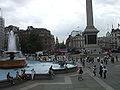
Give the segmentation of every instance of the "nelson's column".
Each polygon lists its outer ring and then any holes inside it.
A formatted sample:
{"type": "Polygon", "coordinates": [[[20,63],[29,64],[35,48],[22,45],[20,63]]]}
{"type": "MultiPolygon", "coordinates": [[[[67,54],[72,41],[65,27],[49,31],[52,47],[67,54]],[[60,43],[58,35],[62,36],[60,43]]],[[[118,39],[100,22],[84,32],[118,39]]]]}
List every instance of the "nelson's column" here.
{"type": "Polygon", "coordinates": [[[93,16],[92,4],[92,0],[86,0],[86,13],[87,21],[87,25],[83,33],[83,34],[85,38],[85,50],[87,50],[88,52],[88,50],[93,53],[97,53],[101,51],[98,45],[97,44],[97,34],[99,31],[94,27],[93,16]]]}

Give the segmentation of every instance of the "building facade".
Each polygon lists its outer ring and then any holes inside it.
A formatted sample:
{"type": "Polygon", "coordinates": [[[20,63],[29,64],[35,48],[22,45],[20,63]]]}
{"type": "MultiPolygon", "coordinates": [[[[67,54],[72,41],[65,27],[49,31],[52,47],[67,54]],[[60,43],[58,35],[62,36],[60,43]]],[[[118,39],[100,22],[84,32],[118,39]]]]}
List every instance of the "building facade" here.
{"type": "Polygon", "coordinates": [[[69,35],[69,37],[67,38],[67,40],[66,40],[66,46],[68,51],[75,50],[75,51],[81,51],[84,48],[84,45],[85,45],[85,40],[84,40],[84,37],[82,36],[82,32],[80,31],[79,32],[77,31],[76,32],[75,31],[71,33],[71,35],[69,35]],[[78,33],[77,32],[78,32],[78,33]]]}
{"type": "Polygon", "coordinates": [[[49,30],[48,30],[44,28],[35,28],[31,26],[28,26],[27,30],[20,30],[19,33],[19,38],[20,40],[24,40],[28,39],[28,36],[33,32],[34,34],[34,32],[38,34],[40,38],[38,39],[41,41],[42,45],[42,50],[45,51],[53,51],[55,46],[55,42],[54,37],[49,30]]]}
{"type": "Polygon", "coordinates": [[[107,36],[99,37],[98,38],[98,44],[103,51],[109,51],[118,50],[116,49],[120,48],[120,29],[118,28],[116,29],[112,29],[111,32],[107,32],[106,35],[107,36]]]}
{"type": "Polygon", "coordinates": [[[114,45],[113,49],[116,49],[120,47],[120,29],[118,28],[116,29],[112,29],[111,33],[111,37],[112,41],[111,39],[112,43],[114,43],[114,45]]]}
{"type": "Polygon", "coordinates": [[[114,45],[115,44],[111,42],[111,35],[110,37],[104,36],[102,37],[98,37],[97,41],[98,39],[98,44],[102,50],[102,52],[108,51],[108,52],[112,50],[112,48],[114,45]]]}

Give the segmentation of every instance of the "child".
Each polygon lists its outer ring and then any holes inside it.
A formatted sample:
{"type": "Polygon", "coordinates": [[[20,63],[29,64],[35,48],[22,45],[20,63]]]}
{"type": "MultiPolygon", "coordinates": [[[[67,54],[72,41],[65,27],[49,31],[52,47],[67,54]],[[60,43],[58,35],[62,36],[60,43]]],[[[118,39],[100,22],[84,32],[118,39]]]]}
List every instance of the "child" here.
{"type": "Polygon", "coordinates": [[[96,65],[94,65],[93,68],[93,73],[95,77],[96,75],[96,65]]]}

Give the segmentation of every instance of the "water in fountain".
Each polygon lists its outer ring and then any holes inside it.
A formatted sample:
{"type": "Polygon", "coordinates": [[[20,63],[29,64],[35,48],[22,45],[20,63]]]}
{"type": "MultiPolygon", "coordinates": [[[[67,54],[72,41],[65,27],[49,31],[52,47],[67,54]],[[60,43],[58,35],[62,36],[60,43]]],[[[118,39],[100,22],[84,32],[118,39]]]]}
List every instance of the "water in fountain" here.
{"type": "Polygon", "coordinates": [[[15,53],[15,57],[19,57],[20,58],[25,56],[23,56],[21,51],[17,51],[16,44],[16,36],[12,30],[9,32],[8,43],[8,50],[5,52],[10,53],[12,53],[10,52],[15,53]]]}
{"type": "Polygon", "coordinates": [[[8,51],[16,51],[16,44],[15,35],[13,31],[11,30],[9,34],[8,45],[8,51]]]}

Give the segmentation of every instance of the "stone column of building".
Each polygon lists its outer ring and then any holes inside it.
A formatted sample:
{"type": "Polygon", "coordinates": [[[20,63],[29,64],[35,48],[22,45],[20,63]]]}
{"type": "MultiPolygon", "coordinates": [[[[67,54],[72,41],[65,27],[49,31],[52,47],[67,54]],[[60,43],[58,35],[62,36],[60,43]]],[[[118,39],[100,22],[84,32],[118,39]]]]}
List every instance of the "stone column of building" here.
{"type": "Polygon", "coordinates": [[[94,52],[100,52],[100,49],[97,44],[97,34],[99,31],[94,27],[93,14],[92,4],[92,0],[86,0],[86,11],[87,25],[83,33],[83,34],[85,38],[85,49],[93,53],[94,52]]]}
{"type": "Polygon", "coordinates": [[[0,15],[1,13],[0,18],[0,51],[4,50],[4,35],[5,37],[4,32],[4,18],[2,17],[1,8],[0,10],[0,15]]]}

